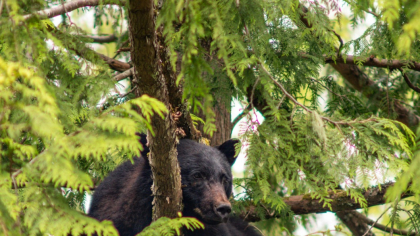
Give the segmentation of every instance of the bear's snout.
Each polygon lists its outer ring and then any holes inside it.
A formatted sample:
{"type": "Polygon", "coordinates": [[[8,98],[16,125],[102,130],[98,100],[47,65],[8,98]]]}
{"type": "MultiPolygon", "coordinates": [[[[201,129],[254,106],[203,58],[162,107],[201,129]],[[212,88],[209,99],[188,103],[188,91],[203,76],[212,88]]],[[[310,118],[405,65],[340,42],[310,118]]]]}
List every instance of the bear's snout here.
{"type": "Polygon", "coordinates": [[[221,203],[215,206],[215,211],[217,215],[221,218],[222,222],[227,222],[228,217],[231,212],[231,205],[228,201],[227,203],[221,203]]]}
{"type": "Polygon", "coordinates": [[[203,220],[211,224],[217,224],[223,222],[227,222],[227,221],[232,210],[231,206],[224,188],[222,184],[218,183],[213,183],[208,185],[207,189],[203,193],[204,197],[200,204],[203,220]]]}

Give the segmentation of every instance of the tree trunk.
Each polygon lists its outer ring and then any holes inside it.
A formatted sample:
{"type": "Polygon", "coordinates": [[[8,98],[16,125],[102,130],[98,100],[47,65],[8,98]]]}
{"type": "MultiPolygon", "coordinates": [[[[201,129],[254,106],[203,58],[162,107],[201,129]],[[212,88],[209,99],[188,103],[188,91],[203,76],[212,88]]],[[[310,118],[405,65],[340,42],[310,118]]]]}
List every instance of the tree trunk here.
{"type": "Polygon", "coordinates": [[[137,86],[136,96],[140,96],[146,94],[159,100],[164,103],[169,112],[165,115],[164,119],[158,116],[153,116],[151,123],[155,137],[148,133],[148,144],[150,149],[149,158],[152,174],[153,182],[152,191],[154,195],[153,208],[153,221],[163,216],[174,218],[178,212],[182,211],[182,197],[180,169],[177,159],[177,148],[176,150],[177,138],[176,133],[179,116],[172,113],[174,107],[182,107],[182,104],[175,105],[170,103],[181,103],[181,99],[175,99],[183,96],[182,95],[170,93],[168,86],[173,86],[175,77],[171,70],[162,66],[162,61],[165,61],[166,52],[161,35],[161,29],[155,32],[156,18],[154,0],[145,0],[139,1],[131,0],[129,3],[129,27],[131,47],[131,57],[135,70],[133,82],[134,86],[137,86]]]}
{"type": "MultiPolygon", "coordinates": [[[[230,104],[227,104],[217,99],[218,101],[213,109],[215,114],[215,118],[216,132],[214,132],[213,136],[204,133],[203,130],[204,124],[199,123],[197,128],[200,130],[204,138],[206,138],[210,141],[209,146],[216,146],[220,145],[227,140],[231,138],[231,134],[233,127],[231,120],[231,108],[230,104]]],[[[200,112],[199,116],[204,119],[204,115],[200,112]]]]}

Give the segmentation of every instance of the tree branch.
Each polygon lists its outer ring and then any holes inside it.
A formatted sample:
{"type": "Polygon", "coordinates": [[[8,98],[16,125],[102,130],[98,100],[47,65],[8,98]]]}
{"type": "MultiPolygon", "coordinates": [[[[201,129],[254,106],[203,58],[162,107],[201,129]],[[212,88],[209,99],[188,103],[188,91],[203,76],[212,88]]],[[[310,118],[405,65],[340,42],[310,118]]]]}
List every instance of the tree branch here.
{"type": "MultiPolygon", "coordinates": [[[[344,79],[352,85],[358,91],[368,98],[372,98],[371,101],[380,106],[383,97],[386,96],[386,92],[382,89],[373,81],[368,78],[357,66],[354,58],[346,58],[346,64],[344,64],[344,60],[340,63],[340,57],[338,57],[336,61],[338,63],[329,62],[334,69],[342,75],[344,79]]],[[[396,121],[397,120],[412,128],[417,126],[420,122],[420,117],[394,99],[393,104],[394,111],[397,115],[396,121]]],[[[420,63],[412,62],[408,64],[401,61],[393,60],[392,62],[380,60],[373,58],[365,61],[366,66],[375,64],[377,67],[381,66],[392,69],[408,66],[406,67],[420,71],[420,63]]],[[[300,19],[303,24],[308,28],[313,28],[306,18],[306,14],[309,12],[307,8],[302,5],[299,6],[302,11],[300,19]]]]}
{"type": "Polygon", "coordinates": [[[404,73],[402,69],[399,69],[401,73],[402,74],[405,81],[409,87],[413,90],[418,93],[420,93],[420,88],[416,86],[413,84],[412,83],[406,74],[407,73],[404,73]]]}
{"type": "MultiPolygon", "coordinates": [[[[359,203],[357,203],[349,196],[345,190],[332,190],[328,192],[327,199],[331,199],[331,209],[324,205],[324,202],[317,199],[312,199],[310,194],[300,195],[282,198],[283,200],[290,209],[295,214],[299,215],[304,214],[314,213],[335,212],[353,210],[362,208],[359,203]]],[[[391,182],[382,185],[369,188],[363,191],[362,194],[366,200],[367,207],[369,207],[386,203],[385,195],[388,188],[392,187],[395,183],[391,182]]],[[[250,222],[254,222],[262,220],[254,205],[251,204],[246,210],[239,213],[239,217],[250,222]]],[[[279,217],[279,215],[266,213],[265,219],[279,217]]],[[[400,198],[412,197],[412,193],[403,193],[400,198]]]]}
{"type": "Polygon", "coordinates": [[[132,67],[129,63],[127,63],[114,59],[103,54],[97,52],[83,45],[85,47],[77,48],[69,47],[68,49],[72,50],[79,56],[85,58],[84,54],[93,54],[100,58],[107,64],[108,64],[111,69],[121,72],[124,72],[128,70],[132,67]]]}
{"type": "Polygon", "coordinates": [[[93,40],[93,43],[108,43],[117,41],[119,39],[114,35],[110,35],[100,36],[94,35],[96,36],[83,36],[85,37],[93,40]]]}
{"type": "Polygon", "coordinates": [[[133,75],[134,71],[134,68],[131,68],[117,75],[113,78],[116,81],[120,81],[128,77],[133,75]]]}
{"type": "MultiPolygon", "coordinates": [[[[380,230],[387,232],[391,232],[391,228],[384,225],[380,224],[375,221],[356,211],[354,211],[350,214],[356,215],[355,216],[367,224],[372,226],[380,230]]],[[[393,229],[392,230],[394,234],[403,235],[410,235],[414,236],[418,234],[415,232],[405,230],[393,229]]]]}
{"type": "Polygon", "coordinates": [[[243,118],[249,114],[250,110],[250,106],[247,106],[235,119],[231,122],[232,126],[233,127],[243,118]]]}
{"type": "MultiPolygon", "coordinates": [[[[359,65],[370,67],[387,68],[392,70],[395,69],[408,68],[416,71],[420,71],[420,63],[414,61],[394,60],[380,59],[372,57],[365,58],[359,58],[353,55],[347,55],[343,56],[340,56],[336,58],[329,57],[325,57],[325,62],[329,64],[338,63],[336,64],[359,65]]],[[[303,53],[302,56],[306,56],[303,53]]]]}
{"type": "Polygon", "coordinates": [[[70,12],[79,8],[85,7],[89,7],[109,4],[123,6],[125,5],[125,0],[73,0],[75,1],[68,2],[64,4],[54,7],[36,12],[35,14],[30,14],[23,16],[24,20],[26,20],[32,17],[37,16],[41,19],[51,18],[60,15],[70,12]]]}
{"type": "MultiPolygon", "coordinates": [[[[92,54],[96,57],[98,57],[103,60],[106,64],[108,64],[111,69],[121,72],[124,72],[130,69],[132,66],[128,63],[117,60],[100,53],[97,52],[88,47],[83,43],[79,41],[75,40],[74,42],[75,44],[68,45],[64,45],[67,49],[75,52],[79,57],[86,58],[86,55],[91,54],[92,54]]],[[[47,30],[52,33],[59,37],[65,37],[64,33],[58,30],[53,26],[49,26],[47,30]]]]}

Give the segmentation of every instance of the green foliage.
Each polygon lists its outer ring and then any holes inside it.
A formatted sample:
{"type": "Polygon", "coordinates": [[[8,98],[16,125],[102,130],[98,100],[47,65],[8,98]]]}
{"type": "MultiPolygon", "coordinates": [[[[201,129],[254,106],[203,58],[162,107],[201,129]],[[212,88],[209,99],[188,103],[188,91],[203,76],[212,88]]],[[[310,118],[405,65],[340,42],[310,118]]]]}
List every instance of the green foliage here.
{"type": "Polygon", "coordinates": [[[146,236],[153,235],[160,236],[181,235],[181,228],[184,227],[188,230],[192,231],[196,229],[204,229],[204,225],[196,219],[188,217],[183,217],[179,213],[179,218],[171,219],[164,217],[159,218],[158,220],[154,222],[149,226],[144,229],[141,233],[137,234],[139,236],[146,236]]]}
{"type": "Polygon", "coordinates": [[[418,197],[420,193],[419,186],[420,188],[420,181],[417,179],[420,174],[418,167],[420,163],[420,150],[419,146],[420,142],[420,129],[417,129],[417,132],[415,144],[412,149],[414,153],[412,158],[410,160],[410,165],[406,168],[402,174],[397,177],[399,177],[397,183],[392,187],[391,191],[387,192],[387,197],[389,201],[392,201],[400,198],[401,194],[408,190],[412,192],[418,197]]]}
{"type": "Polygon", "coordinates": [[[301,114],[295,114],[292,123],[286,119],[290,114],[272,112],[270,119],[265,120],[263,124],[259,126],[258,131],[250,131],[245,134],[252,144],[247,151],[248,164],[251,171],[250,178],[242,179],[254,203],[264,202],[280,212],[287,209],[281,198],[276,196],[283,195],[311,193],[311,197],[323,201],[326,206],[330,206],[331,199],[327,198],[329,189],[334,189],[341,183],[354,183],[346,187],[348,194],[363,206],[366,206],[366,201],[359,191],[352,188],[359,185],[366,188],[374,184],[381,184],[384,180],[373,173],[377,167],[377,161],[386,162],[389,174],[394,170],[403,170],[409,168],[408,161],[411,156],[409,145],[413,140],[413,133],[406,128],[406,134],[402,133],[397,127],[398,122],[380,118],[348,121],[342,120],[339,130],[336,126],[330,125],[324,126],[319,117],[315,118],[301,114]],[[260,150],[264,150],[264,157],[266,161],[261,161],[262,154],[260,150]],[[279,189],[278,182],[284,187],[279,189]],[[312,121],[317,118],[317,122],[312,121]],[[399,157],[396,153],[400,153],[399,157]]]}
{"type": "MultiPolygon", "coordinates": [[[[398,223],[398,214],[409,211],[411,215],[405,225],[414,230],[419,229],[420,215],[417,201],[407,202],[408,206],[401,206],[399,196],[408,189],[418,195],[420,187],[419,176],[420,155],[418,149],[420,132],[414,135],[408,127],[395,120],[399,116],[395,102],[405,105],[415,115],[419,116],[420,96],[409,88],[398,71],[362,67],[362,60],[373,55],[378,59],[402,59],[420,62],[419,41],[420,4],[416,1],[378,1],[344,0],[351,12],[350,23],[355,27],[373,15],[373,21],[358,38],[341,43],[336,33],[338,24],[344,32],[349,25],[343,25],[340,2],[334,0],[309,2],[290,0],[261,1],[257,0],[166,0],[159,12],[156,25],[162,28],[170,55],[171,66],[181,65],[177,80],[184,88],[184,97],[189,103],[191,109],[194,125],[204,124],[204,132],[210,134],[216,132],[215,110],[225,107],[229,110],[232,97],[248,104],[247,110],[260,109],[265,118],[263,122],[254,120],[241,130],[247,149],[247,170],[244,178],[235,180],[235,184],[243,189],[235,203],[235,211],[243,211],[252,204],[261,218],[267,215],[267,209],[273,210],[282,220],[262,223],[268,229],[275,225],[292,232],[295,220],[282,198],[300,194],[321,200],[327,207],[332,203],[327,193],[341,185],[351,197],[363,207],[368,206],[360,190],[395,177],[398,181],[387,194],[389,201],[393,202],[392,221],[398,223]],[[358,56],[357,64],[374,85],[365,86],[361,94],[329,68],[321,73],[326,57],[336,59],[338,53],[358,56]],[[282,85],[289,95],[285,94],[273,80],[282,85]],[[302,15],[312,27],[308,28],[302,21],[302,15]],[[269,75],[260,67],[265,64],[269,75]],[[309,9],[303,12],[301,3],[309,9]]],[[[43,234],[60,235],[98,232],[104,235],[115,235],[116,231],[109,222],[98,222],[83,215],[84,201],[91,188],[122,162],[138,155],[142,148],[134,132],[153,130],[150,122],[153,115],[163,116],[166,110],[162,103],[150,97],[129,95],[123,98],[112,94],[118,83],[112,79],[112,72],[102,59],[89,48],[89,32],[73,22],[77,16],[66,14],[61,16],[62,22],[57,27],[48,19],[25,15],[70,1],[36,0],[3,0],[0,5],[0,224],[5,235],[36,235],[43,234]]],[[[107,47],[111,52],[126,46],[129,33],[121,25],[127,24],[127,8],[105,5],[92,8],[80,8],[79,13],[94,11],[94,30],[119,35],[117,43],[107,47]]],[[[203,226],[190,218],[164,219],[152,224],[143,234],[177,234],[182,226],[196,228],[203,226]]],[[[420,81],[419,73],[410,71],[407,65],[404,71],[415,85],[420,81]]],[[[115,56],[118,60],[129,61],[130,54],[124,51],[115,56]]]]}
{"type": "MultiPolygon", "coordinates": [[[[29,0],[18,5],[13,1],[9,1],[4,9],[14,12],[13,19],[1,18],[2,27],[12,27],[10,31],[3,31],[2,36],[0,57],[0,215],[1,235],[32,235],[49,234],[53,235],[82,234],[114,235],[118,234],[111,222],[107,221],[99,222],[83,214],[85,197],[93,186],[123,161],[139,155],[142,148],[135,133],[141,131],[151,130],[151,117],[156,114],[161,117],[167,112],[165,106],[157,100],[146,95],[122,103],[109,99],[101,100],[104,94],[108,94],[114,84],[106,66],[93,55],[87,56],[90,61],[79,59],[73,53],[69,53],[65,48],[82,50],[80,38],[67,33],[54,31],[50,22],[31,20],[22,28],[15,24],[23,24],[21,18],[27,11],[29,0]],[[45,43],[49,38],[57,47],[52,48],[45,43]]],[[[34,4],[33,7],[46,7],[34,4]]]]}

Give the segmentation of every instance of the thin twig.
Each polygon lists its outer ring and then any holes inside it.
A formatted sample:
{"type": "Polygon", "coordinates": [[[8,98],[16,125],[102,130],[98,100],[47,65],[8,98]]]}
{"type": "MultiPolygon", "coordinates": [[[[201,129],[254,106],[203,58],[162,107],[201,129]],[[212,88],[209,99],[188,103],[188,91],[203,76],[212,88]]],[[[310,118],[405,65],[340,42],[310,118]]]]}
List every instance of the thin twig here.
{"type": "Polygon", "coordinates": [[[390,220],[391,220],[391,226],[390,235],[393,236],[394,232],[394,229],[395,217],[397,213],[398,204],[400,199],[398,198],[400,197],[397,197],[394,202],[394,208],[393,206],[392,216],[390,220]]]}
{"type": "Polygon", "coordinates": [[[258,76],[253,86],[250,98],[251,109],[255,108],[254,107],[253,105],[254,101],[253,100],[255,89],[260,80],[260,77],[258,76]]]}
{"type": "Polygon", "coordinates": [[[376,13],[368,9],[360,9],[364,11],[365,11],[365,12],[370,14],[378,18],[379,18],[379,15],[376,13]]]}
{"type": "Polygon", "coordinates": [[[391,207],[387,207],[389,208],[387,209],[379,216],[375,222],[371,223],[370,222],[371,220],[363,215],[359,213],[360,215],[357,214],[360,219],[365,220],[366,223],[370,225],[371,225],[371,226],[367,232],[365,232],[363,236],[364,236],[369,232],[370,232],[375,225],[379,220],[391,207]],[[362,218],[365,217],[366,219],[362,218]],[[367,218],[369,220],[366,220],[367,218]]]}
{"type": "Polygon", "coordinates": [[[239,114],[231,123],[233,128],[243,117],[244,117],[249,114],[250,109],[251,105],[249,105],[241,112],[243,113],[239,114]]]}
{"type": "Polygon", "coordinates": [[[371,225],[370,229],[362,236],[364,236],[369,232],[370,232],[373,227],[385,232],[389,232],[393,231],[394,234],[403,235],[407,235],[411,236],[417,235],[417,230],[416,232],[412,232],[404,230],[394,229],[381,224],[377,223],[379,220],[391,207],[387,208],[376,221],[374,221],[371,219],[356,211],[352,212],[352,214],[356,215],[359,219],[365,222],[366,224],[371,225]]]}
{"type": "Polygon", "coordinates": [[[128,40],[124,41],[121,45],[121,48],[118,50],[117,51],[113,58],[114,59],[119,55],[122,50],[121,50],[124,46],[128,45],[129,41],[130,40],[128,40]]]}
{"type": "Polygon", "coordinates": [[[323,87],[333,94],[337,96],[338,97],[343,98],[341,97],[346,97],[347,99],[346,95],[341,95],[334,92],[326,86],[324,85],[319,81],[314,78],[311,77],[310,79],[318,83],[323,87]]]}
{"type": "Polygon", "coordinates": [[[281,108],[280,107],[282,104],[286,96],[282,96],[282,97],[279,102],[277,106],[277,110],[281,108]]]}
{"type": "Polygon", "coordinates": [[[138,86],[134,86],[130,91],[126,93],[119,96],[121,98],[123,98],[134,91],[137,87],[138,86]]]}
{"type": "Polygon", "coordinates": [[[413,90],[418,93],[420,93],[420,88],[414,85],[410,80],[406,74],[406,72],[405,74],[401,68],[399,69],[405,81],[409,87],[413,90]]]}
{"type": "Polygon", "coordinates": [[[26,20],[34,16],[38,16],[41,19],[51,18],[60,15],[64,14],[77,9],[80,8],[84,7],[97,6],[101,4],[124,5],[125,5],[125,1],[119,1],[119,3],[116,2],[118,1],[108,0],[73,0],[75,1],[66,2],[63,7],[62,5],[58,6],[47,9],[41,10],[33,14],[30,14],[23,16],[23,19],[26,20]]]}
{"type": "MultiPolygon", "coordinates": [[[[21,168],[12,174],[11,177],[12,179],[16,178],[19,174],[21,174],[23,170],[23,167],[21,168]]],[[[38,159],[41,154],[42,156],[42,153],[36,157],[29,162],[28,163],[27,165],[31,165],[38,159]]]]}
{"type": "Polygon", "coordinates": [[[344,44],[342,39],[340,35],[333,30],[331,30],[338,39],[340,43],[340,45],[338,49],[337,50],[337,57],[338,57],[340,56],[340,52],[343,46],[343,44],[344,44]]]}
{"type": "Polygon", "coordinates": [[[414,217],[410,211],[405,209],[399,208],[398,209],[398,210],[406,212],[409,216],[410,221],[411,221],[415,230],[416,235],[418,235],[418,230],[416,225],[413,219],[414,217]]]}
{"type": "MultiPolygon", "coordinates": [[[[295,104],[299,106],[309,113],[313,113],[314,112],[307,107],[299,102],[284,88],[282,84],[277,81],[269,72],[260,61],[259,64],[261,68],[274,83],[276,85],[277,85],[284,94],[286,96],[295,104]]],[[[335,121],[334,121],[329,118],[321,116],[321,120],[322,119],[335,125],[339,131],[343,134],[339,125],[350,125],[356,123],[364,123],[374,121],[376,121],[376,119],[372,118],[360,121],[354,120],[349,122],[335,121]]]]}

